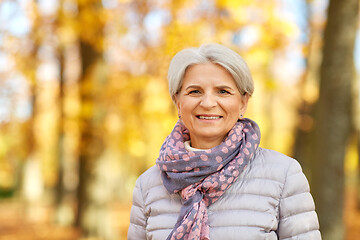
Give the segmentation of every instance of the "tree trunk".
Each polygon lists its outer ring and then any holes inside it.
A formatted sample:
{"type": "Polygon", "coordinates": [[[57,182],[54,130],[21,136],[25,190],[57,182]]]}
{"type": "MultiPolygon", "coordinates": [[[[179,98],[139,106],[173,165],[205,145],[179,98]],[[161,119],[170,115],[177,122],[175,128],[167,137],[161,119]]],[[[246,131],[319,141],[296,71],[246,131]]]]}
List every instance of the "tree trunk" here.
{"type": "Polygon", "coordinates": [[[357,210],[360,210],[360,173],[359,169],[360,163],[360,129],[357,129],[356,136],[357,140],[357,144],[358,162],[358,169],[357,176],[356,191],[357,195],[356,193],[357,210]]]}
{"type": "Polygon", "coordinates": [[[343,239],[344,235],[343,219],[344,175],[344,162],[345,150],[349,137],[351,125],[351,85],[354,75],[354,61],[353,56],[356,28],[357,30],[358,0],[331,0],[328,9],[328,21],[325,29],[324,38],[323,57],[320,69],[320,90],[319,99],[315,110],[315,135],[314,156],[316,157],[313,161],[313,191],[320,223],[323,238],[327,240],[338,240],[343,239]]]}
{"type": "Polygon", "coordinates": [[[94,163],[94,158],[98,155],[94,153],[93,143],[94,141],[93,116],[94,112],[93,105],[93,82],[88,70],[96,61],[98,57],[98,54],[92,46],[86,43],[81,41],[80,44],[81,57],[83,62],[82,70],[84,74],[80,81],[80,99],[82,107],[81,108],[80,124],[81,128],[80,138],[79,161],[79,171],[78,201],[79,203],[78,207],[77,226],[83,226],[82,222],[84,217],[84,212],[87,207],[89,198],[87,193],[91,174],[94,163]]]}
{"type": "MultiPolygon", "coordinates": [[[[38,86],[36,74],[36,70],[38,67],[38,51],[42,41],[41,37],[36,30],[37,28],[41,27],[42,21],[37,8],[38,0],[34,5],[33,4],[34,9],[32,9],[34,14],[33,25],[33,30],[30,36],[30,38],[34,45],[29,55],[30,60],[27,65],[23,66],[24,70],[28,70],[31,69],[30,73],[28,77],[29,79],[31,114],[27,124],[25,147],[26,156],[25,161],[39,161],[36,159],[36,154],[38,149],[36,135],[35,123],[38,113],[38,109],[37,105],[38,99],[37,93],[38,89],[38,86]]],[[[21,185],[20,187],[24,193],[27,201],[35,191],[25,191],[29,188],[27,185],[28,183],[24,179],[26,162],[21,167],[21,172],[19,181],[21,185]]],[[[40,188],[43,186],[37,186],[40,188]]],[[[39,198],[42,196],[38,196],[39,198]]],[[[31,206],[28,207],[31,208],[31,206]]]]}
{"type": "Polygon", "coordinates": [[[64,122],[65,118],[64,113],[64,100],[65,96],[64,91],[64,86],[65,82],[64,77],[64,57],[63,50],[60,46],[58,49],[58,55],[60,68],[59,73],[60,71],[59,84],[59,93],[57,102],[58,102],[59,113],[58,126],[57,152],[58,160],[58,176],[56,190],[56,201],[57,206],[61,206],[64,196],[65,192],[64,181],[64,138],[65,134],[64,129],[64,122]]]}
{"type": "Polygon", "coordinates": [[[300,163],[306,176],[308,178],[310,185],[312,184],[311,175],[312,177],[311,165],[313,153],[312,152],[312,147],[314,143],[314,99],[312,94],[310,97],[307,91],[309,85],[315,85],[318,81],[319,70],[321,51],[320,47],[322,40],[321,29],[319,29],[318,24],[313,23],[311,12],[311,6],[308,0],[306,13],[309,32],[308,36],[309,40],[308,44],[304,46],[305,50],[308,54],[306,57],[306,70],[299,82],[298,87],[300,90],[301,101],[297,108],[298,120],[295,135],[295,141],[293,151],[293,155],[300,163]]]}
{"type": "Polygon", "coordinates": [[[95,111],[94,107],[95,87],[94,85],[96,74],[94,74],[95,66],[102,58],[102,52],[98,46],[102,44],[101,41],[103,28],[99,14],[101,6],[101,0],[90,0],[86,1],[78,1],[79,6],[78,9],[79,19],[83,20],[82,25],[87,25],[86,21],[91,17],[92,23],[95,25],[91,29],[84,31],[85,36],[80,35],[80,52],[82,65],[81,68],[81,75],[79,84],[81,108],[80,119],[80,133],[79,156],[78,168],[79,182],[77,194],[78,206],[77,210],[76,225],[82,229],[85,236],[91,232],[91,226],[86,224],[87,212],[91,203],[90,188],[96,160],[102,152],[103,145],[100,138],[97,133],[97,127],[94,119],[95,111]]]}

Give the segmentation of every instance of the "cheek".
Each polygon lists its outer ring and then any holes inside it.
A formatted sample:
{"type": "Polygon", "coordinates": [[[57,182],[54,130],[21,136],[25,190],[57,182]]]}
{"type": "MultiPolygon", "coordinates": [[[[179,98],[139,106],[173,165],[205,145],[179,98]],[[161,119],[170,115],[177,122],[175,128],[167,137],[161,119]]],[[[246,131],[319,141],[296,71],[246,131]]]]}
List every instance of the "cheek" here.
{"type": "Polygon", "coordinates": [[[195,109],[196,105],[197,105],[196,101],[189,99],[183,99],[179,102],[178,109],[182,112],[190,112],[195,109]]]}
{"type": "Polygon", "coordinates": [[[182,102],[180,102],[178,106],[178,110],[179,112],[183,112],[186,108],[186,104],[185,104],[182,102]]]}
{"type": "Polygon", "coordinates": [[[243,103],[239,100],[233,100],[235,99],[230,100],[229,98],[229,101],[222,102],[224,103],[222,104],[224,108],[225,108],[227,112],[231,114],[235,114],[239,113],[242,107],[243,107],[243,103]]]}
{"type": "Polygon", "coordinates": [[[184,118],[185,116],[185,118],[190,116],[192,112],[193,108],[192,108],[187,104],[183,104],[185,105],[181,105],[180,109],[180,113],[181,113],[184,118]]]}

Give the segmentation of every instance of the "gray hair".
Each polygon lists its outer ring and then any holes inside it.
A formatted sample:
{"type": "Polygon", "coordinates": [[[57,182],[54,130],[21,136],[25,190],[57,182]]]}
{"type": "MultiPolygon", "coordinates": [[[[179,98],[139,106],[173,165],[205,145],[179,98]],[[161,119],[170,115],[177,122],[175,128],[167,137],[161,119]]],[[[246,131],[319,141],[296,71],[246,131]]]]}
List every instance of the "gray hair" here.
{"type": "Polygon", "coordinates": [[[205,44],[197,48],[187,48],[180,51],[174,56],[170,63],[168,74],[169,91],[173,101],[175,101],[175,97],[181,89],[186,69],[190,66],[198,64],[211,63],[218,64],[226,69],[233,77],[240,93],[245,95],[247,93],[250,97],[254,91],[254,85],[250,71],[246,63],[241,56],[234,51],[222,45],[213,43],[211,44],[205,44]]]}

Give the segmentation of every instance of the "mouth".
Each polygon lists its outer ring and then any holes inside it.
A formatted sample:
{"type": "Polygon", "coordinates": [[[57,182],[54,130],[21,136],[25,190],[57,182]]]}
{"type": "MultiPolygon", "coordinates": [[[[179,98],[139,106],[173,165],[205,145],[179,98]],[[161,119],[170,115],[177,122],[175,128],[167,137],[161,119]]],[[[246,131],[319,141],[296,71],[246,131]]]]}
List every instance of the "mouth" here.
{"type": "Polygon", "coordinates": [[[222,116],[216,115],[198,115],[196,116],[198,119],[209,120],[216,120],[222,118],[222,116]]]}

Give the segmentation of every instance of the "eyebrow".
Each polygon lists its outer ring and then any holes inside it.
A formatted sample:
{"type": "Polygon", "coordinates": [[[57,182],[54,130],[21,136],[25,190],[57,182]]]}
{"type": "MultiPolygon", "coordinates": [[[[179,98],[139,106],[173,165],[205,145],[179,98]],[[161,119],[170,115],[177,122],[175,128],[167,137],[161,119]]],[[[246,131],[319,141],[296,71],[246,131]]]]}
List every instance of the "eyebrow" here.
{"type": "Polygon", "coordinates": [[[220,85],[215,87],[219,89],[225,89],[223,88],[228,89],[233,89],[233,87],[226,85],[220,85]]]}
{"type": "MultiPolygon", "coordinates": [[[[226,85],[220,85],[218,86],[214,86],[218,89],[234,89],[230,86],[226,85]]],[[[192,88],[201,88],[201,86],[197,85],[190,85],[186,87],[185,90],[192,88]]]]}
{"type": "Polygon", "coordinates": [[[188,88],[187,86],[185,90],[192,88],[202,88],[198,85],[189,85],[188,88]]]}

